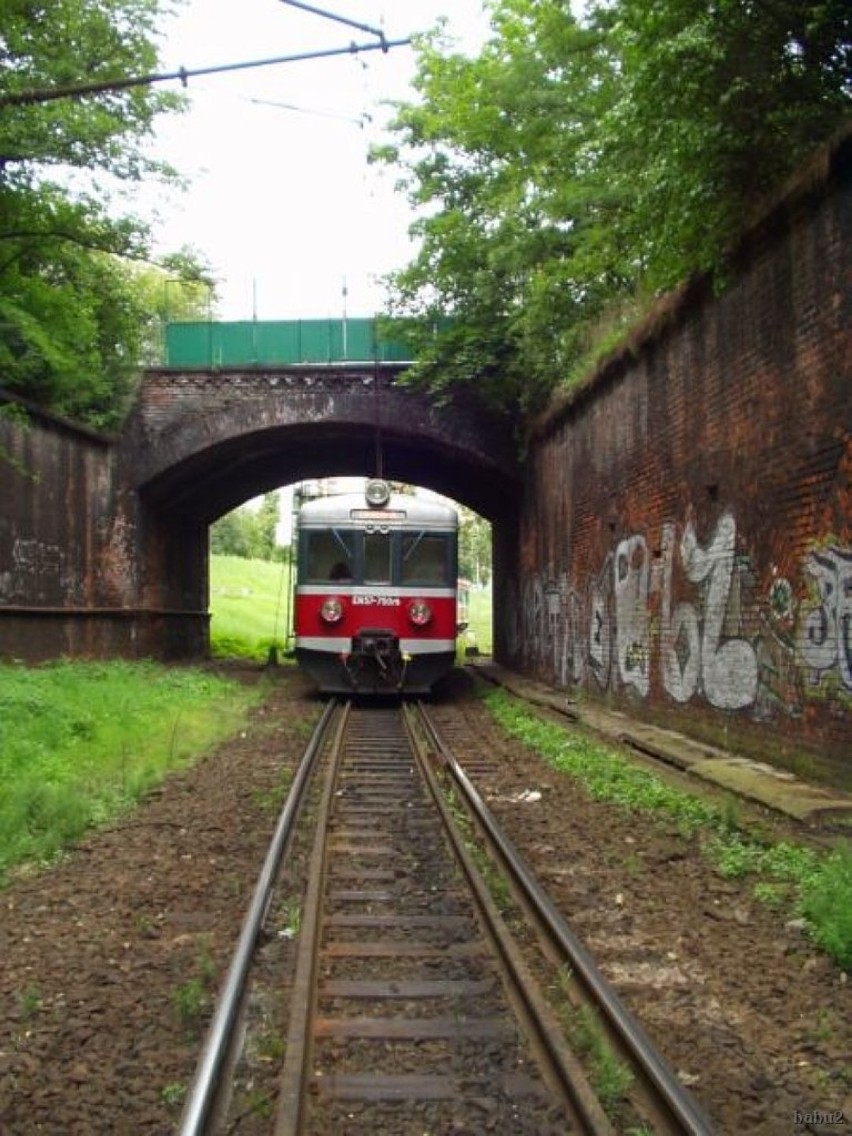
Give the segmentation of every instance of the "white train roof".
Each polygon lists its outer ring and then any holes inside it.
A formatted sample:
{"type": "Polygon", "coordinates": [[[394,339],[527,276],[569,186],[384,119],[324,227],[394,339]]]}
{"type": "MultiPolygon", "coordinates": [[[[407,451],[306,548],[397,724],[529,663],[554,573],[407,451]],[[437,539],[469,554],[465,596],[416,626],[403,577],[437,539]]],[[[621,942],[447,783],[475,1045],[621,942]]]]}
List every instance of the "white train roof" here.
{"type": "Polygon", "coordinates": [[[383,527],[417,527],[455,530],[459,524],[456,511],[444,503],[407,494],[392,493],[385,504],[378,506],[370,505],[363,493],[348,493],[321,497],[305,502],[299,510],[299,526],[314,528],[372,525],[383,527]]]}

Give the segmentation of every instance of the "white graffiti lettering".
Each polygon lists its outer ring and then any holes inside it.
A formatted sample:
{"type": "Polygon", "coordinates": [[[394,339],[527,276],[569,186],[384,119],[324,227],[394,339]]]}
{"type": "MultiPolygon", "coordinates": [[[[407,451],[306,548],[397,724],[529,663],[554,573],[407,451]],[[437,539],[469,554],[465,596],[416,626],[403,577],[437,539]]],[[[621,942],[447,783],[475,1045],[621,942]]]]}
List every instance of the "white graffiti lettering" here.
{"type": "Polygon", "coordinates": [[[819,600],[818,605],[806,611],[799,630],[799,650],[804,661],[811,670],[812,684],[817,685],[827,673],[838,670],[844,688],[852,690],[852,551],[830,548],[824,551],[813,551],[805,563],[806,570],[815,581],[819,600]]]}
{"type": "Polygon", "coordinates": [[[663,684],[668,693],[678,702],[687,702],[697,690],[700,665],[700,640],[697,615],[692,605],[680,602],[672,611],[672,580],[674,559],[675,527],[672,522],[663,525],[661,546],[663,561],[661,620],[661,661],[663,684]]]}
{"type": "Polygon", "coordinates": [[[614,592],[616,623],[616,657],[622,682],[635,687],[641,696],[648,696],[650,680],[650,626],[648,608],[649,559],[646,540],[640,535],[634,535],[620,542],[616,550],[614,565],[614,592]]]}

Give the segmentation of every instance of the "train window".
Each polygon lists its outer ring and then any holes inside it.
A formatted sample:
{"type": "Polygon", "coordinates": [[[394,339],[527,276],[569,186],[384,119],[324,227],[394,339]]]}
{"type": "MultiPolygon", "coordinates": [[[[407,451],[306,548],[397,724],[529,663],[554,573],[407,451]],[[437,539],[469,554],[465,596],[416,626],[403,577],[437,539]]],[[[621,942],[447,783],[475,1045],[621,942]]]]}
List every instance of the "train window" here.
{"type": "Polygon", "coordinates": [[[390,533],[372,532],[364,532],[364,582],[372,584],[387,584],[391,582],[392,548],[391,537],[390,533]]]}
{"type": "Polygon", "coordinates": [[[305,581],[312,583],[351,579],[354,556],[353,539],[355,534],[338,530],[304,531],[303,538],[307,546],[305,556],[305,581]]]}
{"type": "Polygon", "coordinates": [[[402,573],[401,580],[402,584],[425,585],[445,585],[450,583],[448,565],[448,537],[444,534],[420,532],[403,534],[402,543],[402,573]]]}

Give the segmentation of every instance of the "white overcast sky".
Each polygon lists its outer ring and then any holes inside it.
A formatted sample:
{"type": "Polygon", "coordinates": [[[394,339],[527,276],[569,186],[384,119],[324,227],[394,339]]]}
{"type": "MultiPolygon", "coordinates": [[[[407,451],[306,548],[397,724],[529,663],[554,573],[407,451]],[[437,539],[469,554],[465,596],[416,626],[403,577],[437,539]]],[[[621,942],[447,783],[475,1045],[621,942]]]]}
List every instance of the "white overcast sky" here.
{"type": "MultiPolygon", "coordinates": [[[[154,227],[159,253],[191,244],[206,256],[220,282],[216,316],[225,319],[280,319],[341,316],[345,282],[349,316],[371,315],[383,306],[382,276],[407,262],[412,252],[407,230],[412,218],[403,195],[394,190],[394,172],[368,165],[369,144],[385,139],[383,100],[409,97],[414,58],[411,48],[397,47],[385,54],[380,51],[214,75],[188,81],[192,110],[161,121],[154,151],[177,167],[190,182],[188,191],[140,198],[147,212],[156,211],[154,227]]],[[[165,29],[160,61],[165,71],[234,63],[371,42],[369,34],[271,0],[189,0],[165,29]]],[[[388,41],[430,29],[443,14],[460,48],[476,48],[488,28],[480,0],[320,0],[312,5],[369,26],[383,28],[388,41]]]]}

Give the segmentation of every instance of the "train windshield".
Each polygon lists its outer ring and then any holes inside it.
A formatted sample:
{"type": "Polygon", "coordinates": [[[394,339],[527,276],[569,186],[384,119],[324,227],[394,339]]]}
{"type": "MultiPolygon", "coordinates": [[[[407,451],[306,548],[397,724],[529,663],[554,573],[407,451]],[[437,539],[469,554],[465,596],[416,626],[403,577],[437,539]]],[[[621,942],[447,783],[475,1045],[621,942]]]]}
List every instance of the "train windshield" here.
{"type": "Polygon", "coordinates": [[[304,537],[307,545],[305,560],[306,581],[312,583],[325,582],[331,580],[343,581],[352,578],[354,574],[355,552],[355,532],[332,529],[307,532],[304,537]]]}
{"type": "Polygon", "coordinates": [[[389,584],[392,580],[392,547],[391,534],[387,532],[364,532],[364,582],[368,584],[389,584]]]}
{"type": "Polygon", "coordinates": [[[300,540],[300,580],[304,583],[350,582],[367,585],[396,585],[412,587],[453,586],[455,566],[454,534],[423,530],[388,531],[379,529],[365,530],[329,528],[303,531],[300,540]]]}
{"type": "Polygon", "coordinates": [[[426,532],[412,532],[403,534],[402,545],[401,583],[409,585],[446,585],[451,583],[450,576],[451,568],[449,552],[449,540],[446,534],[426,532]]]}

